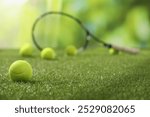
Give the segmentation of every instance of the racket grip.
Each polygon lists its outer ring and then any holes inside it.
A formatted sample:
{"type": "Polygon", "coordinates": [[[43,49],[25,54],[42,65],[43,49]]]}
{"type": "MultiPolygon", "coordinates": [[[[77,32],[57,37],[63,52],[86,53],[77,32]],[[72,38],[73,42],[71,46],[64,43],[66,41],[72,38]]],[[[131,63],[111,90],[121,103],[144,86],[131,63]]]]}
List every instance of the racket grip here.
{"type": "Polygon", "coordinates": [[[132,48],[122,47],[114,45],[111,45],[111,47],[119,51],[125,52],[131,54],[137,54],[141,51],[140,50],[136,48],[132,48]]]}

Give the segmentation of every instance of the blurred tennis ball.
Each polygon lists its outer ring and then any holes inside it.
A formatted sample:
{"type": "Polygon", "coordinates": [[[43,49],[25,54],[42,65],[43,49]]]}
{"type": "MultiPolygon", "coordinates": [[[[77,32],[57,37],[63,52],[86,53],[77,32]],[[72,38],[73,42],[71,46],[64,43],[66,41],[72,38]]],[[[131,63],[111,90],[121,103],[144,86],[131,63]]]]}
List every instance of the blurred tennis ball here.
{"type": "Polygon", "coordinates": [[[33,52],[33,49],[31,45],[30,44],[27,44],[23,45],[20,49],[19,54],[22,56],[32,56],[33,52]]]}
{"type": "Polygon", "coordinates": [[[67,55],[72,56],[76,55],[78,51],[76,47],[72,45],[71,45],[67,47],[66,50],[67,55]]]}
{"type": "Polygon", "coordinates": [[[14,81],[27,81],[31,79],[32,77],[32,68],[30,64],[26,61],[22,60],[18,60],[13,63],[11,65],[9,69],[9,77],[14,81]]]}
{"type": "Polygon", "coordinates": [[[41,58],[44,59],[50,60],[55,59],[56,55],[55,51],[51,48],[46,48],[42,50],[41,53],[41,58]]]}
{"type": "Polygon", "coordinates": [[[119,54],[119,51],[113,48],[110,48],[109,51],[110,56],[111,55],[115,55],[119,54]]]}

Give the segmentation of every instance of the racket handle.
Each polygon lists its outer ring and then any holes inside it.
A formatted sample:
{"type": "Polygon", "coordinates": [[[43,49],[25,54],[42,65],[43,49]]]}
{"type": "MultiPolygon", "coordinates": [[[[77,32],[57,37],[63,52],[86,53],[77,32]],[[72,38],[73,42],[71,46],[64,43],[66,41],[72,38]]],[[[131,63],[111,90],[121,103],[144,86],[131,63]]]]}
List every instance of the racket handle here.
{"type": "Polygon", "coordinates": [[[141,51],[139,49],[135,48],[130,48],[122,47],[114,45],[111,45],[111,47],[119,51],[125,52],[131,54],[137,54],[141,51]]]}

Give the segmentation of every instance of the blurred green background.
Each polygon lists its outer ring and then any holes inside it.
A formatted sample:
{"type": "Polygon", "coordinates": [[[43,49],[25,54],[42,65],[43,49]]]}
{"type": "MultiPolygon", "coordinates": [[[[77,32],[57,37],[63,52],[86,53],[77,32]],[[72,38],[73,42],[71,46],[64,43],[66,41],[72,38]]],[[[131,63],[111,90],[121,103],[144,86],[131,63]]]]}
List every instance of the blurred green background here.
{"type": "MultiPolygon", "coordinates": [[[[133,47],[146,48],[150,47],[150,0],[0,0],[0,27],[1,25],[0,32],[0,48],[18,48],[25,43],[32,43],[31,30],[33,23],[38,16],[48,11],[62,11],[71,14],[76,17],[80,19],[89,30],[98,37],[103,40],[110,43],[118,45],[133,47]]],[[[49,27],[46,22],[41,25],[37,32],[38,37],[41,41],[39,42],[48,44],[54,47],[64,46],[67,44],[81,43],[79,38],[83,38],[79,27],[74,26],[77,24],[70,23],[72,26],[68,29],[69,28],[63,29],[69,24],[67,20],[63,21],[64,20],[60,18],[56,18],[60,20],[55,20],[51,21],[51,25],[49,27]],[[72,37],[77,39],[76,41],[72,40],[72,37]],[[47,39],[49,41],[43,41],[47,39]],[[52,25],[55,24],[55,26],[52,25]],[[53,36],[56,35],[56,37],[53,36]]]]}

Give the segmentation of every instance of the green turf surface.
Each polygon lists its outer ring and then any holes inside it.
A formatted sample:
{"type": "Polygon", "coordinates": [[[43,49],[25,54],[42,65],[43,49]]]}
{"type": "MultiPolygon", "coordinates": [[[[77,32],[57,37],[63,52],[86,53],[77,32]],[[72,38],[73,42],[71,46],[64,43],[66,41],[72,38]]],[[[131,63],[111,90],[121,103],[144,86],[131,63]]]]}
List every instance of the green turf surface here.
{"type": "Polygon", "coordinates": [[[143,51],[138,55],[131,55],[123,54],[112,56],[108,54],[107,50],[95,49],[88,50],[83,52],[78,55],[73,57],[69,57],[62,53],[58,53],[57,60],[52,61],[42,60],[38,55],[39,53],[35,54],[35,56],[31,58],[24,58],[19,56],[17,50],[0,50],[0,99],[150,99],[150,51],[143,51]],[[23,59],[28,61],[33,67],[34,72],[32,81],[26,83],[22,82],[14,82],[9,79],[8,74],[8,69],[12,62],[19,59],[23,59]]]}

